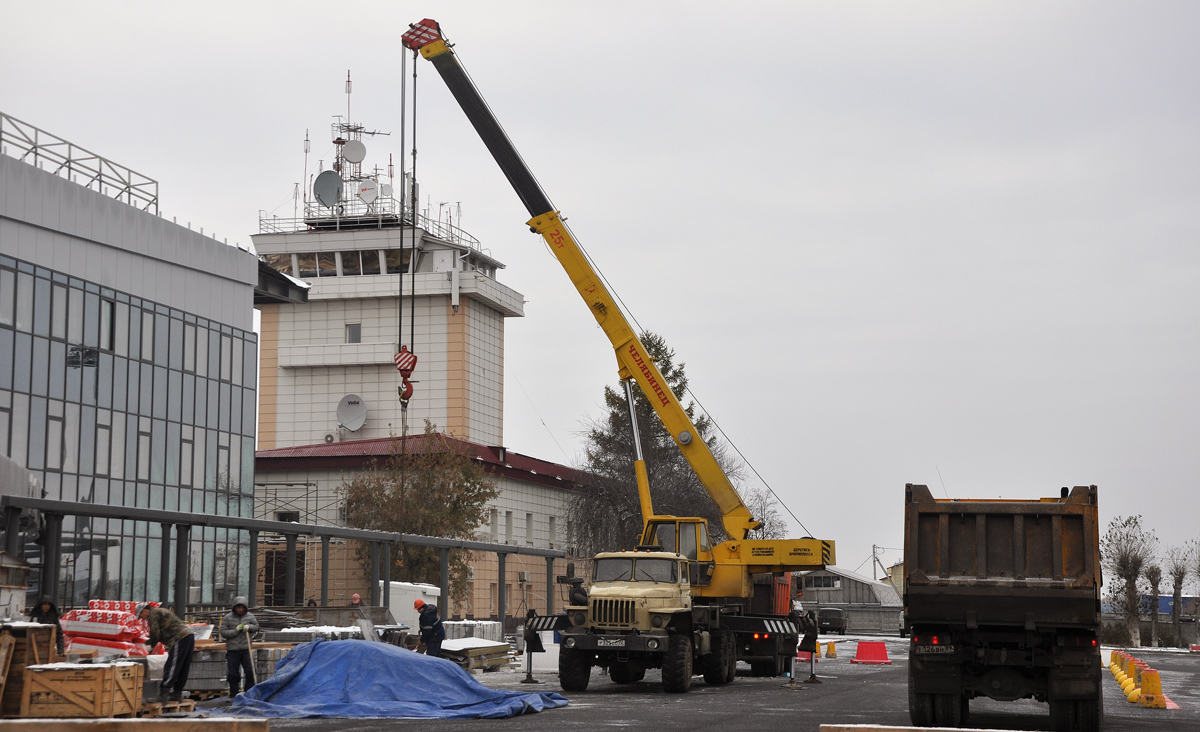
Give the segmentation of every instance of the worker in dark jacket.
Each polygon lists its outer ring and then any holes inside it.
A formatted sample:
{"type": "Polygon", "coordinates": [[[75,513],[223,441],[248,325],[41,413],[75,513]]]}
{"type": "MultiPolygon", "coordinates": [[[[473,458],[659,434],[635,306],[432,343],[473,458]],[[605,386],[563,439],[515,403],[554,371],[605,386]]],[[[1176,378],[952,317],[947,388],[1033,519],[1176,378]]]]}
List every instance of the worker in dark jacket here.
{"type": "Polygon", "coordinates": [[[425,603],[423,600],[417,599],[414,603],[414,607],[419,613],[420,641],[426,645],[426,655],[440,657],[442,642],[445,638],[445,630],[436,606],[425,603]]]}
{"type": "Polygon", "coordinates": [[[259,627],[255,618],[248,610],[246,597],[234,597],[231,612],[225,615],[220,626],[220,635],[226,644],[227,676],[231,699],[238,695],[242,677],[244,672],[245,681],[244,690],[248,691],[255,685],[256,679],[250,645],[250,637],[259,631],[259,627]]]}
{"type": "Polygon", "coordinates": [[[141,619],[147,621],[149,628],[149,638],[146,645],[152,648],[160,641],[168,650],[168,657],[164,668],[159,701],[181,701],[183,691],[187,681],[194,647],[194,635],[181,619],[170,611],[160,607],[152,607],[147,603],[140,603],[135,608],[135,614],[141,619]]]}
{"type": "Polygon", "coordinates": [[[44,595],[30,613],[30,621],[41,624],[56,626],[56,645],[58,653],[62,654],[64,646],[60,622],[60,615],[55,604],[50,597],[44,595]]]}

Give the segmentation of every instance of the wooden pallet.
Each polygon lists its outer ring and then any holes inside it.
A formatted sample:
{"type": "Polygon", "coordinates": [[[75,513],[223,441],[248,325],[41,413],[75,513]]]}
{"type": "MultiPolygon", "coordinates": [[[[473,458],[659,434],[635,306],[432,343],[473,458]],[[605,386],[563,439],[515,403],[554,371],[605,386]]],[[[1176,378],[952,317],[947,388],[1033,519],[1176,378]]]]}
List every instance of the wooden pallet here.
{"type": "Polygon", "coordinates": [[[144,702],[138,714],[139,717],[147,717],[151,718],[171,714],[187,713],[195,711],[195,701],[191,700],[184,700],[177,702],[144,702]]]}

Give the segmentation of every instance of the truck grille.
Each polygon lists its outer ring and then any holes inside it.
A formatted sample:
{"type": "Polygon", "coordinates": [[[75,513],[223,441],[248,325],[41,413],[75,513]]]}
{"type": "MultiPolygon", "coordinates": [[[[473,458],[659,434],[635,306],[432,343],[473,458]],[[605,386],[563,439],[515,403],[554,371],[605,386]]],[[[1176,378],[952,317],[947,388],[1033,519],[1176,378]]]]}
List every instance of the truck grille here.
{"type": "Polygon", "coordinates": [[[597,625],[616,625],[625,626],[632,625],[634,621],[634,600],[623,600],[598,598],[591,601],[591,614],[592,622],[597,625]]]}

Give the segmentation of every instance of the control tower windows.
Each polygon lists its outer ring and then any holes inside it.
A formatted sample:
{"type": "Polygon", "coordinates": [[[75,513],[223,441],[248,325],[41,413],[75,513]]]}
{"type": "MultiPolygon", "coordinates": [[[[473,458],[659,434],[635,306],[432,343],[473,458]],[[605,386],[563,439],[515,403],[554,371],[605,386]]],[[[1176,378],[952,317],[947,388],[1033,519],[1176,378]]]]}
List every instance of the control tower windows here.
{"type": "Polygon", "coordinates": [[[360,252],[356,251],[345,251],[340,253],[342,276],[357,276],[362,274],[362,266],[360,252]]]}
{"type": "Polygon", "coordinates": [[[385,258],[386,274],[394,274],[407,272],[411,250],[393,249],[384,250],[385,258]]]}
{"type": "Polygon", "coordinates": [[[317,268],[319,277],[332,277],[338,274],[335,254],[331,252],[323,252],[317,254],[317,268]]]}

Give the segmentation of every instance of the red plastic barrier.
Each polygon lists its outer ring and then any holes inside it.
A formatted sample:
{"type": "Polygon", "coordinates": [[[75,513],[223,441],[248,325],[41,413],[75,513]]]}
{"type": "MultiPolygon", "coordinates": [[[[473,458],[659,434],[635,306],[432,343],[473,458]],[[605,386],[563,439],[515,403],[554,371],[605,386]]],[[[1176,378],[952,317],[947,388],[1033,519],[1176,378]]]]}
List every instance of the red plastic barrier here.
{"type": "Polygon", "coordinates": [[[860,641],[857,645],[856,654],[855,658],[851,659],[851,664],[884,664],[889,665],[893,663],[888,657],[885,642],[879,641],[860,641]]]}
{"type": "Polygon", "coordinates": [[[820,656],[819,652],[813,659],[813,653],[806,651],[798,651],[796,657],[796,661],[801,662],[808,662],[811,660],[818,662],[820,661],[820,656]]]}

